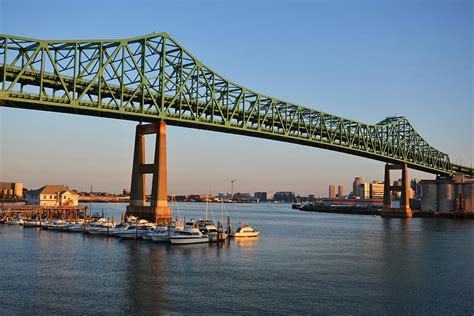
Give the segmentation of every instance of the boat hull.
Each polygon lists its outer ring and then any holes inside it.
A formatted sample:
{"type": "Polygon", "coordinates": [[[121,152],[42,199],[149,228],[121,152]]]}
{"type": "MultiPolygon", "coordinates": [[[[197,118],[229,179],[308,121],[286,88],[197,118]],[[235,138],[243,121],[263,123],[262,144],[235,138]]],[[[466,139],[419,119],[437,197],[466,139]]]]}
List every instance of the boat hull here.
{"type": "Polygon", "coordinates": [[[204,243],[208,243],[209,241],[209,237],[197,237],[199,238],[191,237],[170,237],[169,240],[172,244],[191,244],[204,243]]]}
{"type": "Polygon", "coordinates": [[[245,232],[241,233],[235,233],[230,235],[233,237],[238,237],[236,238],[243,237],[257,237],[259,236],[259,232],[245,232]]]}

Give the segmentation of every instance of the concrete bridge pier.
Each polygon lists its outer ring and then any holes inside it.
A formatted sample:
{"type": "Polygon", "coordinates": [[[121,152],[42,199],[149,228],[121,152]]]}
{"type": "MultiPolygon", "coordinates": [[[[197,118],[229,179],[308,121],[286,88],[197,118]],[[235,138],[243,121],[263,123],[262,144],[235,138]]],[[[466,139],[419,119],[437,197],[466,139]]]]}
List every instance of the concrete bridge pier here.
{"type": "Polygon", "coordinates": [[[137,125],[136,130],[130,195],[130,201],[126,212],[127,216],[133,215],[149,221],[164,224],[168,224],[171,219],[171,213],[167,203],[167,172],[166,149],[166,122],[161,122],[158,124],[137,125]],[[150,164],[145,164],[145,141],[144,137],[148,134],[156,134],[156,140],[154,162],[150,164]],[[149,206],[146,205],[146,181],[145,174],[153,174],[151,197],[149,206]]]}
{"type": "Polygon", "coordinates": [[[409,203],[409,187],[408,172],[408,168],[406,162],[398,165],[385,164],[384,191],[384,202],[383,209],[381,212],[381,217],[391,217],[412,218],[412,212],[409,203]],[[392,186],[390,183],[390,170],[402,170],[402,186],[392,186]],[[392,191],[401,191],[401,197],[400,204],[399,208],[392,208],[392,191]]]}

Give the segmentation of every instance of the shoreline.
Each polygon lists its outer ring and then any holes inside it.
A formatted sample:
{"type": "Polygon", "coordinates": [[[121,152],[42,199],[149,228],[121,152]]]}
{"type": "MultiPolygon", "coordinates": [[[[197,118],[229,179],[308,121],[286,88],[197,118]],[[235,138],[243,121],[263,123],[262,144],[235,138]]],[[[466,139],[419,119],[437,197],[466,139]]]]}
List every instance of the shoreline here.
{"type": "MultiPolygon", "coordinates": [[[[345,206],[326,206],[323,205],[319,206],[306,206],[299,209],[301,211],[307,212],[330,213],[337,214],[360,215],[365,215],[380,216],[382,208],[377,207],[373,207],[353,208],[345,206]]],[[[474,213],[446,212],[433,212],[417,210],[412,210],[412,218],[439,218],[462,219],[474,219],[474,213]]]]}

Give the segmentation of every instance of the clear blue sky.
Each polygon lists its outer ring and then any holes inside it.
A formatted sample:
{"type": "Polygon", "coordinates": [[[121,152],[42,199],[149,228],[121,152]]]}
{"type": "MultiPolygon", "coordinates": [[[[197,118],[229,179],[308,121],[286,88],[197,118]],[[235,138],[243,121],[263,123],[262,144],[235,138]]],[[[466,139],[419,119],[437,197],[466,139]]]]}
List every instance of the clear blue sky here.
{"type": "MultiPolygon", "coordinates": [[[[473,1],[419,1],[411,0],[383,1],[367,0],[337,1],[42,1],[0,0],[0,33],[44,39],[87,39],[122,38],[164,31],[170,34],[203,62],[229,79],[265,94],[367,123],[375,123],[390,115],[405,115],[429,143],[450,155],[452,161],[470,165],[473,158],[473,1]]],[[[348,192],[354,176],[361,176],[366,180],[382,180],[384,163],[319,149],[253,138],[174,127],[168,127],[168,163],[169,191],[175,193],[230,192],[230,179],[238,178],[234,190],[244,192],[289,190],[304,194],[327,195],[327,184],[343,184],[348,192]]],[[[24,182],[26,187],[35,188],[48,183],[63,183],[81,190],[88,190],[92,183],[95,190],[118,192],[124,187],[129,187],[135,123],[131,122],[34,111],[0,108],[0,179],[24,182]]],[[[411,171],[410,177],[433,178],[428,174],[411,171]]]]}

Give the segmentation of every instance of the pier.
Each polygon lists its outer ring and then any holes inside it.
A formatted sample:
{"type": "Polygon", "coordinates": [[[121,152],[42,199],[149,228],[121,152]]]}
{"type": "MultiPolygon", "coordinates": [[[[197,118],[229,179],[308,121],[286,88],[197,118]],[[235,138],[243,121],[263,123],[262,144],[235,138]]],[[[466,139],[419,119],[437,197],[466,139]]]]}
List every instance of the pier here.
{"type": "Polygon", "coordinates": [[[51,206],[29,205],[19,205],[11,204],[9,205],[0,205],[0,220],[4,220],[7,218],[21,218],[26,219],[41,218],[56,219],[60,218],[69,220],[70,219],[82,219],[86,217],[88,208],[89,207],[81,205],[73,206],[51,206]]]}

